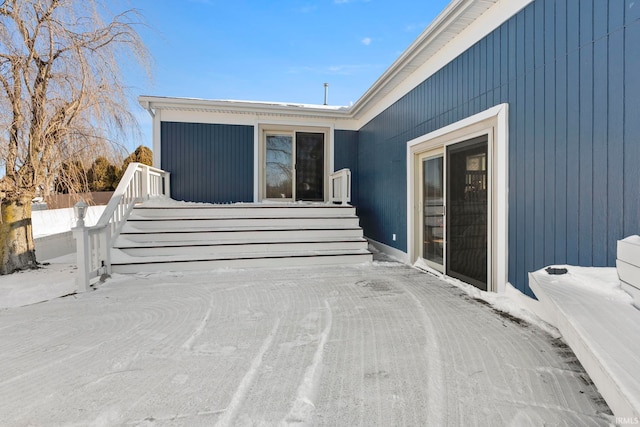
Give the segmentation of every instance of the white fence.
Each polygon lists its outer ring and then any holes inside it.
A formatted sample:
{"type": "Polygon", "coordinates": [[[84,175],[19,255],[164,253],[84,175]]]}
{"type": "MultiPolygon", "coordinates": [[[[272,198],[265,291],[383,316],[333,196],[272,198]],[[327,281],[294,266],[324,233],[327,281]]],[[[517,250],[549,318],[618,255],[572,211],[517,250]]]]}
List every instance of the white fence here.
{"type": "Polygon", "coordinates": [[[111,270],[110,250],[112,241],[117,237],[135,205],[150,198],[162,196],[170,197],[170,173],[139,163],[130,163],[118,186],[100,218],[95,226],[88,227],[84,226],[84,221],[81,217],[73,231],[76,240],[78,273],[77,280],[78,292],[83,292],[87,290],[92,280],[104,274],[110,274],[111,270]]]}
{"type": "Polygon", "coordinates": [[[350,170],[345,168],[337,171],[330,175],[330,190],[331,188],[330,203],[339,202],[344,205],[351,201],[351,174],[350,170]]]}

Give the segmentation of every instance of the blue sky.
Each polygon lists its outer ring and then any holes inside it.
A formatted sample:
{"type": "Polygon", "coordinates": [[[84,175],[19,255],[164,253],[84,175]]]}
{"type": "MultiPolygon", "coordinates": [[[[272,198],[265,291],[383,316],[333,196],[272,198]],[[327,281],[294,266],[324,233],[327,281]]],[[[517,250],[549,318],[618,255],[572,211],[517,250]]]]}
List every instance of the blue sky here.
{"type": "MultiPolygon", "coordinates": [[[[134,95],[145,95],[268,101],[321,104],[324,96],[323,82],[329,82],[329,105],[347,105],[356,101],[448,4],[450,0],[394,1],[370,0],[325,0],[319,1],[297,0],[174,0],[132,0],[131,5],[141,11],[149,27],[140,32],[153,57],[153,83],[147,83],[135,73],[125,75],[134,95]]],[[[126,145],[131,150],[141,143],[151,145],[151,121],[142,109],[138,113],[143,132],[142,141],[131,141],[126,145]]]]}

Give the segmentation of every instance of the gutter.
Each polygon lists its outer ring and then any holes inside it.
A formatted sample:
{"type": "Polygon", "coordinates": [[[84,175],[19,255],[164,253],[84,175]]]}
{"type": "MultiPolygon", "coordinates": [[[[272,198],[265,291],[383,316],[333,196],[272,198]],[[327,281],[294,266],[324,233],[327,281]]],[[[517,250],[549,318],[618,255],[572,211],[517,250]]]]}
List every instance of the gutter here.
{"type": "Polygon", "coordinates": [[[151,105],[150,101],[146,100],[143,101],[141,96],[140,98],[139,96],[139,102],[142,107],[150,114],[152,118],[155,118],[155,112],[151,107],[151,105]]]}

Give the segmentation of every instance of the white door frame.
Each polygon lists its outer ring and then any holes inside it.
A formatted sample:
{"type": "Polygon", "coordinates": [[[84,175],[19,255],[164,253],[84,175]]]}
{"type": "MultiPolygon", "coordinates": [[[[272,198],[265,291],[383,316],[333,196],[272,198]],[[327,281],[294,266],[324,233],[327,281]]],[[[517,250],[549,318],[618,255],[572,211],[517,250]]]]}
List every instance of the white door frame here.
{"type": "Polygon", "coordinates": [[[420,183],[415,176],[421,171],[417,161],[421,153],[441,148],[446,151],[447,146],[484,135],[488,137],[488,159],[490,175],[489,179],[490,183],[488,218],[488,268],[487,287],[489,291],[504,292],[508,279],[508,104],[501,104],[482,112],[407,142],[407,246],[410,263],[414,263],[420,253],[416,237],[418,232],[418,201],[416,185],[420,183]]]}
{"type": "MultiPolygon", "coordinates": [[[[437,148],[415,153],[414,159],[415,163],[414,186],[414,192],[415,201],[414,205],[415,233],[414,232],[415,245],[414,249],[416,258],[420,256],[424,246],[423,234],[425,229],[424,212],[425,203],[424,202],[424,192],[422,191],[424,171],[424,161],[430,159],[439,158],[443,159],[442,181],[443,189],[442,198],[445,205],[447,192],[446,179],[447,173],[446,150],[442,146],[437,148]],[[421,239],[415,239],[419,233],[421,239]]],[[[446,272],[446,260],[447,242],[443,234],[443,263],[440,265],[434,262],[422,258],[427,265],[440,273],[446,272]]],[[[446,216],[444,214],[443,219],[442,229],[446,231],[446,216]]]]}
{"type": "Polygon", "coordinates": [[[333,132],[331,127],[320,127],[286,124],[282,124],[262,123],[256,126],[257,149],[256,163],[255,168],[257,171],[255,184],[257,188],[257,201],[268,200],[274,201],[278,200],[291,201],[295,201],[295,167],[293,171],[294,176],[292,193],[293,199],[270,199],[266,198],[266,135],[293,135],[293,160],[295,164],[296,136],[297,133],[318,133],[324,135],[324,202],[328,201],[329,197],[329,176],[332,171],[333,165],[333,141],[332,136],[333,132]]]}

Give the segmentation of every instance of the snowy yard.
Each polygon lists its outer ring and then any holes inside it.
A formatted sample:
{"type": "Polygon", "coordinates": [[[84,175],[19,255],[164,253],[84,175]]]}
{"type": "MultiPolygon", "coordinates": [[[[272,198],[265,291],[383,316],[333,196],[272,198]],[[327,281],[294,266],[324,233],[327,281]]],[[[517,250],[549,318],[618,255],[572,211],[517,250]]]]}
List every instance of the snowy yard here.
{"type": "Polygon", "coordinates": [[[0,310],[0,419],[4,425],[259,425],[286,424],[339,425],[581,425],[608,425],[607,407],[568,347],[539,328],[497,311],[454,286],[412,268],[396,263],[376,262],[372,265],[328,268],[316,267],[116,276],[93,291],[32,305],[0,310]]]}

